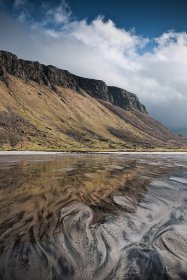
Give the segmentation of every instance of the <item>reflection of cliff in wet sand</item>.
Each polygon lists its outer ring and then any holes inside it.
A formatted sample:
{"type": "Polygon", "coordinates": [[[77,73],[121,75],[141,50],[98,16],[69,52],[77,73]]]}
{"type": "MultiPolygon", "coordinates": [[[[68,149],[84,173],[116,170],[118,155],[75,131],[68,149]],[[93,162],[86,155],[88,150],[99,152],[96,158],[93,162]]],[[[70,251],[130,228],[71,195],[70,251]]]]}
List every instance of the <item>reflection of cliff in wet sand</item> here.
{"type": "MultiPolygon", "coordinates": [[[[151,159],[122,156],[112,156],[106,155],[100,156],[88,155],[86,156],[68,156],[49,158],[41,158],[35,157],[34,161],[26,161],[29,157],[17,162],[10,162],[2,161],[0,168],[0,209],[1,213],[0,218],[1,229],[0,234],[0,273],[1,279],[14,279],[18,280],[27,279],[109,279],[135,279],[141,266],[141,275],[150,275],[151,279],[169,279],[160,251],[154,250],[153,246],[160,248],[162,243],[158,243],[159,236],[163,236],[163,242],[167,242],[172,250],[170,243],[170,235],[177,240],[177,233],[172,234],[168,228],[169,214],[175,216],[175,206],[179,211],[181,200],[172,201],[167,191],[174,196],[175,188],[167,184],[168,174],[175,171],[172,160],[155,158],[151,159]],[[153,187],[149,186],[153,178],[157,183],[153,187]],[[162,187],[161,177],[165,178],[165,188],[162,187]],[[162,235],[162,231],[168,229],[168,234],[162,235]],[[174,210],[171,211],[171,203],[174,210]]],[[[184,259],[186,255],[184,250],[179,257],[184,259]]],[[[185,271],[182,262],[179,262],[183,268],[181,271],[185,271]]],[[[167,261],[170,267],[171,262],[167,261]]],[[[186,193],[182,193],[184,198],[186,193]]]]}

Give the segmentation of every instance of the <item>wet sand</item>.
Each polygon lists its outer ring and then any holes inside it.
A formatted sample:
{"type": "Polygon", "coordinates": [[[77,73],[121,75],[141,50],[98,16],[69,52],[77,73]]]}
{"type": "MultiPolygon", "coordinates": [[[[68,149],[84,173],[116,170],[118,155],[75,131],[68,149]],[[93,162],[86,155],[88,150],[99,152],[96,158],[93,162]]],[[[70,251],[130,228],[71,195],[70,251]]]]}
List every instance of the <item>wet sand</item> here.
{"type": "Polygon", "coordinates": [[[103,279],[187,279],[187,157],[184,153],[176,154],[131,154],[127,153],[101,154],[24,154],[17,154],[1,155],[0,162],[0,279],[5,280],[14,279],[18,280],[27,279],[37,280],[50,279],[78,279],[82,280],[103,279]]]}

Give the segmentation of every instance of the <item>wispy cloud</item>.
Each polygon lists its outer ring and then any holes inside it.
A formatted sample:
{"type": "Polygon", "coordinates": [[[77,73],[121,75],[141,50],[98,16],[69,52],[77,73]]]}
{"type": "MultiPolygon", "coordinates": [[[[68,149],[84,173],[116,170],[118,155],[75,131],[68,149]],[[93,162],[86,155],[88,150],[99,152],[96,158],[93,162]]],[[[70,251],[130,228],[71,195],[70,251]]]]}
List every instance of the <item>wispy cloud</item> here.
{"type": "MultiPolygon", "coordinates": [[[[0,48],[6,49],[15,53],[24,58],[38,60],[47,64],[53,64],[61,68],[66,69],[76,74],[80,75],[104,80],[110,85],[114,85],[122,87],[137,94],[140,98],[147,106],[150,113],[159,120],[171,127],[183,127],[187,126],[187,78],[187,36],[186,32],[177,33],[173,30],[164,33],[158,38],[150,39],[137,35],[134,30],[127,30],[118,28],[112,20],[107,21],[102,17],[98,17],[89,24],[86,19],[79,21],[73,17],[71,10],[65,2],[61,2],[57,5],[52,7],[47,1],[43,7],[43,16],[38,20],[32,16],[31,11],[29,14],[25,13],[21,21],[30,22],[32,21],[31,28],[6,16],[0,17],[0,33],[1,37],[0,48]],[[155,47],[147,48],[150,43],[155,47]]],[[[20,10],[19,17],[22,11],[28,11],[27,3],[25,2],[20,10]]]]}
{"type": "Polygon", "coordinates": [[[51,21],[57,24],[66,24],[70,21],[72,13],[70,9],[68,4],[64,1],[61,1],[61,2],[58,6],[53,9],[48,9],[47,13],[47,17],[51,17],[51,21]]]}
{"type": "Polygon", "coordinates": [[[27,4],[27,0],[14,0],[13,7],[14,8],[16,9],[26,5],[27,4]]]}

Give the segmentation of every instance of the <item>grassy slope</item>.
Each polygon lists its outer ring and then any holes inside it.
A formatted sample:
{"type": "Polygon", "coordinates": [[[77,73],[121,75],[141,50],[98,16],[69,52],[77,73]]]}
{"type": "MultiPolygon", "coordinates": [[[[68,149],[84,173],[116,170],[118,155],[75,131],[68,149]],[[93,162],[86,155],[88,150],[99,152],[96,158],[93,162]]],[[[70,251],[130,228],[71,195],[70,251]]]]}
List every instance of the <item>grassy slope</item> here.
{"type": "Polygon", "coordinates": [[[176,146],[177,137],[159,124],[146,115],[138,112],[129,112],[107,103],[96,100],[86,94],[83,96],[69,89],[57,87],[54,91],[30,81],[26,82],[12,76],[8,76],[6,83],[0,80],[0,145],[1,149],[8,149],[12,148],[30,150],[101,150],[122,149],[146,147],[176,146]],[[169,140],[173,137],[173,141],[169,140]]]}

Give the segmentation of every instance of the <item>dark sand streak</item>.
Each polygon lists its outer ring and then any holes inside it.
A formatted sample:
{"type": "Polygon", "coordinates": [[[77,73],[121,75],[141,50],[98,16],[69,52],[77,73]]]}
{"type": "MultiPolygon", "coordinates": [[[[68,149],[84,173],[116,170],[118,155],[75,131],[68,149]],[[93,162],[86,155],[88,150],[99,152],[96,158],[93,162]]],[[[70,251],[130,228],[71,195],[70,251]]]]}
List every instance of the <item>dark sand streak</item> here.
{"type": "Polygon", "coordinates": [[[187,272],[187,183],[187,161],[186,157],[157,156],[99,155],[69,155],[57,156],[25,156],[10,162],[6,160],[0,162],[0,279],[5,280],[44,280],[51,280],[70,279],[74,280],[135,279],[184,279],[187,272]]]}

